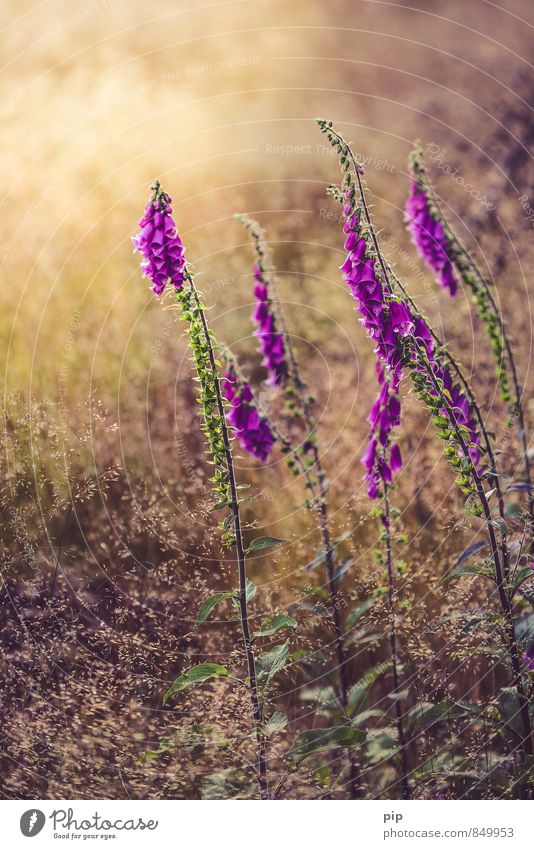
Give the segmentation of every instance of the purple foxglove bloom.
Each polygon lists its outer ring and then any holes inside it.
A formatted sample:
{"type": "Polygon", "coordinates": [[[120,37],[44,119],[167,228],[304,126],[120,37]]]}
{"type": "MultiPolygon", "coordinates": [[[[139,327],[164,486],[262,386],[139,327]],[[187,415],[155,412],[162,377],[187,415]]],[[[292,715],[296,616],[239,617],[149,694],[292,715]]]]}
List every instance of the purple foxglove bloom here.
{"type": "Polygon", "coordinates": [[[254,276],[255,280],[254,293],[256,300],[256,307],[253,314],[253,320],[258,326],[255,332],[260,341],[259,351],[264,355],[262,365],[268,370],[269,376],[268,383],[272,385],[280,385],[284,380],[287,374],[287,363],[283,335],[277,331],[274,313],[272,309],[272,304],[269,297],[268,285],[259,265],[254,264],[254,276]]]}
{"type": "Polygon", "coordinates": [[[221,382],[222,394],[230,404],[230,408],[226,413],[227,420],[234,429],[241,445],[247,452],[258,458],[263,462],[267,460],[275,439],[266,418],[260,415],[254,404],[253,396],[250,387],[247,383],[239,381],[234,368],[229,366],[221,382]]]}
{"type": "Polygon", "coordinates": [[[527,649],[523,655],[523,660],[525,664],[529,670],[534,671],[534,641],[527,649]]]}
{"type": "Polygon", "coordinates": [[[140,252],[144,258],[141,264],[144,274],[153,282],[152,291],[159,297],[169,282],[179,291],[183,288],[185,267],[184,248],[178,235],[172,215],[171,199],[169,195],[160,190],[159,184],[156,184],[153,197],[146,207],[145,212],[139,223],[141,230],[132,240],[136,250],[140,252]]]}
{"type": "Polygon", "coordinates": [[[400,403],[398,397],[392,393],[391,386],[385,378],[383,370],[380,366],[377,370],[380,387],[379,393],[371,408],[368,419],[371,426],[368,445],[361,461],[366,471],[367,491],[370,499],[376,499],[379,493],[380,483],[392,483],[394,473],[402,467],[402,461],[399,446],[395,443],[390,447],[391,430],[398,425],[400,420],[400,403]]]}
{"type": "Polygon", "coordinates": [[[407,305],[393,300],[389,305],[390,319],[393,332],[402,337],[405,337],[413,333],[415,326],[409,309],[407,305]]]}
{"type": "Polygon", "coordinates": [[[413,329],[413,321],[406,305],[388,300],[373,257],[368,250],[366,239],[361,235],[360,216],[354,209],[354,200],[350,191],[345,193],[345,204],[343,208],[345,220],[343,229],[346,235],[344,247],[348,254],[341,268],[345,281],[358,305],[357,309],[361,316],[360,320],[369,335],[375,342],[375,352],[384,366],[394,374],[394,391],[396,391],[402,375],[399,339],[410,334],[413,329]]]}
{"type": "Polygon", "coordinates": [[[397,443],[395,443],[391,446],[390,457],[390,461],[391,469],[393,473],[401,469],[403,464],[400,449],[397,443]]]}
{"type": "Polygon", "coordinates": [[[405,215],[412,238],[413,243],[421,257],[436,274],[436,281],[453,296],[457,293],[458,283],[448,252],[448,245],[442,223],[432,215],[424,187],[416,180],[412,180],[405,210],[405,215]]]}

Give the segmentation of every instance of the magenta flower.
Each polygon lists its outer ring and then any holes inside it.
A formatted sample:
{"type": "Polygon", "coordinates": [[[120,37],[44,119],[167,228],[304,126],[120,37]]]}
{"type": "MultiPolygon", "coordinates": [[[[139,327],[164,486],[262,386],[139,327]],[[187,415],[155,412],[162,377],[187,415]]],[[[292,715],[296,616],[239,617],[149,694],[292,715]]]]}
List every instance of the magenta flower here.
{"type": "Polygon", "coordinates": [[[400,424],[400,402],[398,396],[393,393],[385,377],[383,370],[378,363],[377,371],[380,390],[368,416],[368,420],[371,426],[368,445],[365,453],[361,461],[366,471],[365,478],[367,482],[367,489],[369,498],[374,499],[378,496],[380,483],[393,483],[393,474],[402,467],[402,459],[398,444],[390,442],[392,429],[400,424]]]}
{"type": "Polygon", "coordinates": [[[457,293],[458,280],[453,269],[448,252],[449,248],[443,227],[440,221],[432,215],[425,188],[415,179],[411,182],[410,190],[405,209],[406,218],[413,242],[421,257],[436,274],[436,281],[453,296],[457,293]]]}
{"type": "Polygon", "coordinates": [[[366,238],[362,233],[359,213],[355,211],[353,193],[349,188],[345,193],[345,203],[343,209],[345,216],[344,231],[346,235],[344,247],[348,251],[348,255],[341,268],[345,281],[349,287],[353,297],[357,302],[362,324],[375,343],[375,352],[383,365],[392,375],[392,389],[396,393],[402,375],[400,339],[410,333],[413,325],[410,313],[406,305],[389,300],[377,270],[374,258],[368,249],[366,238]]]}
{"type": "Polygon", "coordinates": [[[247,452],[258,458],[263,462],[267,460],[275,440],[266,417],[260,415],[254,403],[252,392],[248,383],[239,381],[234,367],[230,364],[221,382],[222,394],[230,404],[230,408],[226,414],[227,421],[231,424],[241,445],[247,452]]]}
{"type": "Polygon", "coordinates": [[[159,297],[169,282],[179,291],[183,286],[186,267],[183,246],[176,229],[172,214],[171,198],[161,188],[158,182],[155,183],[153,196],[146,208],[143,217],[139,220],[140,232],[132,240],[136,250],[140,252],[144,258],[141,264],[144,274],[153,282],[152,291],[159,297]]]}
{"type": "Polygon", "coordinates": [[[403,340],[414,332],[415,324],[407,304],[393,300],[382,279],[361,227],[360,217],[354,206],[354,192],[350,188],[345,191],[343,211],[345,218],[343,230],[346,236],[344,247],[349,253],[340,269],[353,297],[357,302],[362,324],[375,343],[374,351],[377,356],[377,370],[380,392],[371,409],[368,419],[371,426],[368,445],[362,460],[366,473],[368,495],[372,500],[378,496],[380,483],[392,483],[394,473],[402,467],[401,453],[397,444],[390,445],[390,436],[392,429],[400,424],[400,401],[397,394],[402,374],[402,352],[405,344],[403,340]]]}
{"type": "Polygon", "coordinates": [[[523,660],[526,666],[529,670],[534,671],[534,641],[526,650],[523,655],[523,660]]]}
{"type": "Polygon", "coordinates": [[[253,314],[253,320],[258,326],[255,332],[260,341],[259,351],[264,355],[262,365],[268,370],[269,376],[268,383],[272,385],[280,385],[284,380],[287,374],[287,366],[283,335],[277,331],[274,313],[269,295],[268,284],[259,265],[254,264],[254,276],[255,280],[254,293],[256,300],[256,307],[253,314]]]}

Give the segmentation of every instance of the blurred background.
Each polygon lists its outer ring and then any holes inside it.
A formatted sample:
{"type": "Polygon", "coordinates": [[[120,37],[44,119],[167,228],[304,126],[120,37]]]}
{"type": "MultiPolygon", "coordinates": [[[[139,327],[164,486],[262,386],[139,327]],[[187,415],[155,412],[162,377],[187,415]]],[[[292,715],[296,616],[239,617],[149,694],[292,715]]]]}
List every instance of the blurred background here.
{"type": "MultiPolygon", "coordinates": [[[[490,274],[520,356],[521,379],[530,393],[532,228],[534,224],[532,85],[534,14],[529,0],[393,2],[378,0],[234,0],[230,2],[109,0],[33,3],[3,3],[0,108],[3,128],[0,242],[3,400],[2,507],[3,536],[2,763],[4,798],[196,796],[209,766],[184,754],[164,767],[137,760],[177,717],[160,709],[162,688],[189,661],[232,651],[227,627],[190,634],[199,602],[209,589],[232,586],[232,562],[216,542],[187,346],[170,296],[156,302],[130,243],[156,177],[172,197],[177,224],[210,310],[209,319],[220,340],[232,346],[256,386],[264,379],[249,318],[252,306],[252,249],[233,215],[244,211],[259,219],[268,234],[291,330],[307,380],[316,397],[321,451],[330,481],[334,523],[356,561],[343,587],[353,600],[380,580],[372,555],[378,531],[369,520],[360,462],[367,436],[366,415],[376,390],[372,352],[337,268],[344,259],[337,205],[325,195],[325,185],[338,181],[338,162],[313,120],[317,115],[334,120],[365,164],[372,210],[387,256],[464,364],[484,404],[505,434],[505,411],[497,398],[490,355],[467,292],[450,301],[431,280],[409,243],[402,212],[407,190],[407,159],[415,139],[421,139],[439,196],[454,225],[490,274]]],[[[410,539],[404,593],[411,612],[404,635],[415,656],[432,657],[436,645],[423,626],[465,599],[435,596],[435,579],[474,535],[423,412],[409,395],[401,441],[405,464],[396,496],[410,539]]],[[[290,540],[276,556],[258,558],[251,568],[267,602],[290,604],[310,580],[304,569],[318,545],[312,519],[301,507],[302,487],[286,475],[281,453],[264,467],[245,457],[237,465],[257,496],[248,509],[263,531],[290,540]]],[[[468,653],[427,664],[422,690],[432,692],[450,658],[456,695],[479,661],[468,653]]],[[[180,717],[201,717],[212,706],[202,694],[180,717]]],[[[218,716],[240,712],[227,693],[219,695],[218,716]]],[[[517,461],[513,441],[503,439],[502,450],[511,470],[517,461]]],[[[295,705],[298,698],[288,684],[281,698],[295,705]]]]}

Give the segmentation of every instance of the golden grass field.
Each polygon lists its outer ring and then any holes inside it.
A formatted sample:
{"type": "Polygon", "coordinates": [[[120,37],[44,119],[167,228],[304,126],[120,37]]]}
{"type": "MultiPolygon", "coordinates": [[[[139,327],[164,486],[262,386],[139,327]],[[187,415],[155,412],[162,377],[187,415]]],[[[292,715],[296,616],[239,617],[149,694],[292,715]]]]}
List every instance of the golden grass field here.
{"type": "MultiPolygon", "coordinates": [[[[491,356],[467,292],[452,301],[439,292],[410,244],[403,220],[408,155],[417,137],[433,152],[427,161],[445,210],[491,276],[517,351],[528,414],[532,421],[532,222],[534,187],[532,110],[533,10],[527,0],[426,2],[237,0],[233,2],[108,0],[5,3],[2,16],[3,71],[0,78],[3,172],[0,249],[3,301],[0,324],[5,415],[2,459],[3,585],[1,796],[5,798],[197,798],[215,764],[232,765],[235,750],[247,757],[247,708],[225,689],[212,684],[162,711],[162,689],[190,660],[236,653],[232,625],[192,629],[199,601],[208,590],[233,586],[233,559],[220,548],[212,514],[186,341],[171,296],[155,301],[130,243],[156,177],[173,198],[175,218],[219,339],[232,346],[254,383],[264,379],[249,318],[252,307],[252,247],[232,215],[244,211],[260,220],[268,234],[292,334],[308,384],[316,395],[321,451],[328,475],[333,526],[356,561],[342,586],[347,599],[355,601],[381,581],[372,553],[379,531],[370,519],[360,463],[368,431],[366,417],[375,392],[372,350],[339,272],[344,247],[338,211],[324,187],[339,180],[338,163],[313,120],[318,115],[334,120],[365,163],[372,210],[387,257],[460,358],[499,434],[504,463],[513,471],[518,457],[494,383],[491,356]],[[188,744],[154,762],[142,762],[141,754],[177,728],[188,730],[188,744]],[[192,725],[214,721],[202,758],[194,753],[192,725]],[[217,743],[223,727],[229,743],[217,743]]],[[[419,694],[484,695],[494,685],[472,643],[456,644],[453,624],[433,627],[459,607],[479,604],[480,588],[467,581],[441,592],[437,580],[478,530],[464,509],[424,411],[408,392],[400,439],[405,463],[395,494],[409,541],[403,548],[403,639],[412,659],[422,662],[419,694]]],[[[245,456],[238,460],[239,475],[257,494],[245,509],[263,531],[290,541],[278,553],[256,558],[250,567],[267,609],[301,600],[311,579],[304,569],[318,546],[313,520],[301,507],[303,488],[286,474],[281,453],[264,466],[245,456]]],[[[311,772],[287,785],[288,798],[343,797],[342,785],[325,785],[311,772]]],[[[278,698],[296,730],[305,722],[297,676],[281,682],[278,698]]],[[[328,645],[329,635],[315,621],[304,627],[303,646],[328,645]]],[[[365,785],[368,796],[387,794],[388,765],[365,785]]],[[[273,770],[282,772],[284,739],[273,748],[273,770]]],[[[371,646],[354,665],[376,662],[382,653],[371,646]]],[[[438,785],[420,785],[420,796],[432,796],[438,785]]]]}

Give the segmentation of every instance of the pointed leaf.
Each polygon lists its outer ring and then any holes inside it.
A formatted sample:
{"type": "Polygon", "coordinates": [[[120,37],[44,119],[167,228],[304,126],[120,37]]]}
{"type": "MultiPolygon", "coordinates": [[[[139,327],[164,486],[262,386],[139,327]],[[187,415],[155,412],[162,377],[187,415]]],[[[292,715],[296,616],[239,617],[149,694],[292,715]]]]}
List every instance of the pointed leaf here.
{"type": "Polygon", "coordinates": [[[280,614],[273,617],[262,625],[259,631],[256,632],[252,635],[256,638],[259,637],[270,636],[282,628],[288,627],[294,629],[298,627],[296,620],[289,616],[284,614],[280,614]]]}
{"type": "Polygon", "coordinates": [[[163,704],[165,704],[174,693],[179,692],[195,684],[200,683],[216,676],[224,677],[228,676],[228,670],[224,667],[214,663],[204,663],[193,667],[185,673],[181,674],[173,683],[163,696],[163,704]]]}
{"type": "Polygon", "coordinates": [[[488,578],[491,580],[495,580],[494,576],[491,571],[487,566],[480,564],[464,564],[453,569],[442,578],[443,583],[447,582],[463,575],[480,575],[488,578]]]}
{"type": "Polygon", "coordinates": [[[207,599],[201,606],[197,615],[196,624],[202,624],[210,615],[219,602],[232,597],[232,593],[216,593],[207,599]]]}
{"type": "Polygon", "coordinates": [[[289,653],[288,642],[277,646],[269,651],[262,654],[257,657],[255,665],[258,682],[261,686],[266,686],[270,680],[286,663],[289,653]]]}
{"type": "Polygon", "coordinates": [[[348,630],[357,624],[357,623],[370,608],[376,603],[377,599],[373,598],[370,598],[358,604],[352,609],[347,618],[345,628],[348,630]]]}
{"type": "Polygon", "coordinates": [[[337,580],[341,579],[351,566],[354,562],[354,558],[351,556],[346,558],[337,566],[335,570],[334,577],[337,580]]]}
{"type": "Polygon", "coordinates": [[[265,724],[263,729],[264,733],[268,737],[283,730],[287,725],[288,720],[286,716],[279,712],[274,712],[267,722],[265,724]]]}
{"type": "Polygon", "coordinates": [[[380,663],[373,667],[355,684],[349,689],[348,696],[347,711],[351,716],[362,711],[365,706],[368,693],[370,689],[380,676],[390,669],[390,665],[385,663],[380,663]]]}
{"type": "Polygon", "coordinates": [[[418,704],[408,712],[408,718],[411,722],[412,730],[418,730],[429,727],[436,723],[455,719],[478,712],[477,706],[466,703],[457,703],[449,699],[447,699],[435,704],[424,702],[418,704]]]}
{"type": "Polygon", "coordinates": [[[460,566],[470,558],[480,551],[488,546],[487,542],[483,540],[474,543],[467,547],[461,554],[456,562],[456,566],[460,566]]]}
{"type": "Polygon", "coordinates": [[[248,548],[246,553],[251,553],[268,548],[285,543],[285,540],[270,536],[263,536],[255,539],[251,542],[248,548]]]}
{"type": "Polygon", "coordinates": [[[316,752],[336,748],[353,748],[362,744],[366,737],[366,732],[348,725],[343,725],[311,730],[301,732],[296,739],[293,754],[297,759],[303,759],[316,752]]]}

